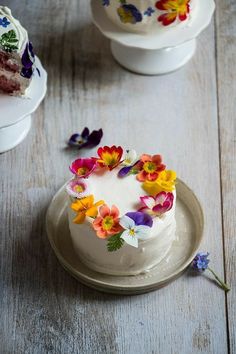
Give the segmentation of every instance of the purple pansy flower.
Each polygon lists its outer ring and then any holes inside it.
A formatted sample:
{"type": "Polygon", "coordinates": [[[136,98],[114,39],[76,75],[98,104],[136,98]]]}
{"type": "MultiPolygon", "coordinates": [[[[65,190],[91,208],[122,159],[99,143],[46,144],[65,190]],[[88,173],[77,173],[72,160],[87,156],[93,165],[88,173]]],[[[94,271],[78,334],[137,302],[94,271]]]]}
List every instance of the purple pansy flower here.
{"type": "Polygon", "coordinates": [[[199,252],[195,257],[193,260],[191,264],[192,268],[196,270],[201,273],[202,273],[206,270],[208,270],[212,273],[215,278],[215,279],[222,289],[226,291],[226,292],[230,290],[230,287],[220,279],[216,273],[209,267],[209,264],[210,260],[208,259],[209,253],[207,252],[199,252]]]}
{"type": "MultiPolygon", "coordinates": [[[[30,79],[33,73],[33,69],[35,60],[35,56],[33,51],[33,47],[30,41],[26,45],[24,52],[22,56],[21,61],[23,66],[21,71],[21,75],[26,78],[30,79]]],[[[37,70],[37,71],[40,77],[40,73],[38,69],[37,70]]]]}
{"type": "Polygon", "coordinates": [[[138,240],[145,240],[149,237],[151,226],[152,228],[153,222],[152,218],[148,215],[144,213],[138,212],[129,212],[124,215],[120,220],[120,224],[124,230],[121,235],[120,238],[122,239],[128,244],[132,246],[137,248],[138,246],[138,240]]]}
{"type": "Polygon", "coordinates": [[[117,12],[120,18],[121,22],[126,23],[136,24],[137,22],[141,22],[142,20],[142,16],[141,12],[137,9],[137,7],[131,4],[122,4],[117,10],[117,12]]]}
{"type": "Polygon", "coordinates": [[[143,225],[147,226],[152,227],[153,223],[153,220],[151,216],[145,213],[141,212],[129,212],[125,214],[135,222],[135,225],[143,225]]]}
{"type": "Polygon", "coordinates": [[[0,17],[0,26],[1,26],[5,28],[9,25],[10,25],[10,23],[7,18],[8,17],[4,17],[1,19],[0,17]]]}
{"type": "Polygon", "coordinates": [[[109,6],[110,4],[110,0],[103,0],[102,2],[103,6],[109,6]]]}
{"type": "Polygon", "coordinates": [[[92,133],[90,133],[89,129],[86,127],[85,127],[82,132],[81,134],[77,133],[73,134],[70,138],[68,142],[68,145],[72,147],[77,147],[78,149],[87,148],[87,147],[91,148],[97,146],[100,142],[103,136],[103,130],[101,129],[92,131],[92,133]]]}

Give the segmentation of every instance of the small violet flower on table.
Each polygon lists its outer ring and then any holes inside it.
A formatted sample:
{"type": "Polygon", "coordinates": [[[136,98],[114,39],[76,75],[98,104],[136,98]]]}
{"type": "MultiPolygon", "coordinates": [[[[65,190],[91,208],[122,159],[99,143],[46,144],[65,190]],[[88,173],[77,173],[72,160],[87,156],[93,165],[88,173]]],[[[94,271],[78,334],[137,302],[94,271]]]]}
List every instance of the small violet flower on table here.
{"type": "Polygon", "coordinates": [[[71,136],[68,142],[68,145],[71,147],[75,147],[79,149],[86,148],[92,148],[98,145],[99,145],[100,142],[103,136],[103,130],[101,129],[92,131],[91,134],[87,127],[85,127],[82,132],[83,133],[76,133],[71,136]]]}
{"type": "Polygon", "coordinates": [[[209,253],[207,252],[199,252],[195,257],[191,265],[193,269],[194,269],[201,273],[206,272],[204,271],[209,270],[213,275],[220,287],[227,292],[230,290],[230,287],[220,279],[216,273],[209,267],[209,264],[210,260],[208,259],[209,253]]]}

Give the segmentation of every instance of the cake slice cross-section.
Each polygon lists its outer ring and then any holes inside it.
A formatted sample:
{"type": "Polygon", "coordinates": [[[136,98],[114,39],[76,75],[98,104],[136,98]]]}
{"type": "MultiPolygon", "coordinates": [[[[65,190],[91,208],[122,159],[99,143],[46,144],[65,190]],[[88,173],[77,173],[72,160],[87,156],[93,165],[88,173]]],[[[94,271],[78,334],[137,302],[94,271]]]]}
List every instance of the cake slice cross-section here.
{"type": "Polygon", "coordinates": [[[26,94],[26,91],[30,84],[35,67],[34,62],[35,62],[35,58],[32,45],[29,41],[27,31],[22,26],[18,20],[13,17],[10,9],[0,5],[0,92],[17,96],[22,96],[26,94]]]}

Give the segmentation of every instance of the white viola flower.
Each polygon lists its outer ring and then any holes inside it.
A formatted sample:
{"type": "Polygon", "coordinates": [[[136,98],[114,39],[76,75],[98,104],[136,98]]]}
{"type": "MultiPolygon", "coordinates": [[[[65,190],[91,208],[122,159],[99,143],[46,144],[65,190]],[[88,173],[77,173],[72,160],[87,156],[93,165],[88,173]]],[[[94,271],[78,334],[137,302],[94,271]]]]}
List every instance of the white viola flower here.
{"type": "Polygon", "coordinates": [[[137,154],[135,150],[133,149],[129,150],[126,150],[125,159],[124,157],[123,165],[128,166],[133,165],[134,162],[136,162],[137,156],[137,154]]]}
{"type": "Polygon", "coordinates": [[[123,216],[120,220],[120,224],[123,228],[124,230],[121,236],[122,239],[128,244],[132,246],[137,248],[138,246],[138,240],[144,240],[148,238],[150,233],[150,231],[152,224],[152,220],[149,215],[139,212],[131,212],[123,216]]]}
{"type": "Polygon", "coordinates": [[[69,181],[66,186],[66,190],[69,195],[74,198],[81,199],[91,194],[91,187],[90,189],[89,183],[87,179],[79,178],[74,178],[69,181]]]}

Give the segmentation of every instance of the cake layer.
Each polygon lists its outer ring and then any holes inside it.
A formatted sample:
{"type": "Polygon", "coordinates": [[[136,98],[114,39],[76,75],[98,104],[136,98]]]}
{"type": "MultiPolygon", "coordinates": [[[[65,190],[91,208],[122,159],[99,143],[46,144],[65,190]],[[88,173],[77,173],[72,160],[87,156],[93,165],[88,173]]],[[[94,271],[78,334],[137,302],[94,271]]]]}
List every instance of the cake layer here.
{"type": "MultiPolygon", "coordinates": [[[[174,201],[172,209],[164,214],[162,217],[153,217],[153,225],[150,232],[149,238],[145,240],[139,240],[139,246],[136,248],[126,244],[120,249],[115,252],[108,252],[107,247],[107,239],[98,238],[95,231],[92,226],[93,219],[87,217],[83,224],[77,224],[73,223],[76,213],[68,206],[69,225],[73,244],[75,251],[87,266],[97,271],[108,274],[121,275],[134,275],[147,271],[156,265],[165,257],[175,238],[175,203],[176,195],[174,191],[174,201]]],[[[120,168],[116,168],[111,171],[101,170],[90,175],[89,178],[90,191],[94,196],[95,201],[104,200],[108,206],[116,205],[120,212],[120,216],[124,215],[129,211],[137,211],[140,206],[140,196],[144,196],[148,194],[142,189],[142,184],[136,180],[136,175],[130,175],[124,178],[118,178],[117,174],[120,168]]],[[[68,203],[70,204],[69,198],[68,203]]]]}
{"type": "Polygon", "coordinates": [[[22,64],[19,61],[19,57],[18,60],[13,57],[9,55],[9,53],[4,52],[0,50],[0,67],[1,69],[5,69],[7,71],[15,72],[19,72],[21,68],[22,64]]]}
{"type": "Polygon", "coordinates": [[[2,70],[0,67],[0,91],[3,92],[13,95],[21,95],[25,94],[25,92],[28,86],[29,86],[30,80],[21,76],[19,73],[9,72],[10,71],[2,70]]]}
{"type": "Polygon", "coordinates": [[[185,27],[191,25],[192,20],[196,14],[197,8],[197,0],[132,0],[128,1],[110,0],[103,3],[107,14],[107,15],[116,25],[129,32],[145,33],[156,32],[157,34],[167,30],[172,27],[179,26],[185,27]]]}
{"type": "Polygon", "coordinates": [[[161,221],[160,230],[150,239],[143,241],[139,241],[139,247],[135,248],[127,244],[115,252],[109,253],[107,250],[107,240],[100,239],[97,237],[88,220],[83,224],[79,225],[73,224],[73,219],[75,216],[74,212],[69,207],[68,211],[69,217],[69,225],[74,249],[79,257],[89,268],[102,273],[114,275],[135,275],[147,272],[159,263],[165,258],[175,239],[175,234],[176,224],[174,215],[168,218],[168,221],[165,219],[161,221]]]}

